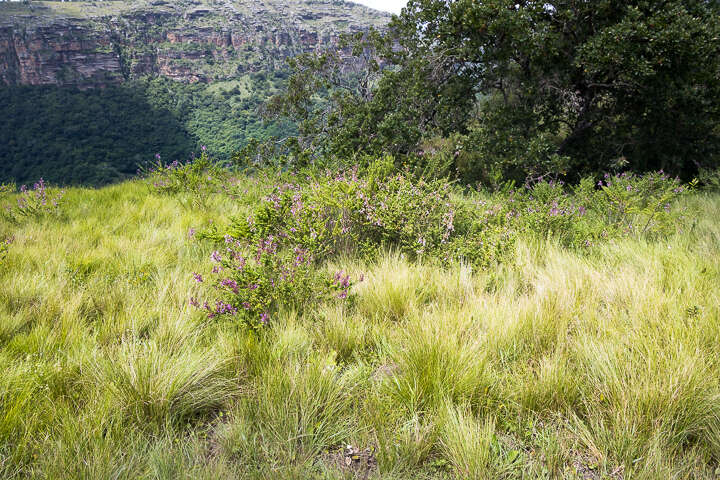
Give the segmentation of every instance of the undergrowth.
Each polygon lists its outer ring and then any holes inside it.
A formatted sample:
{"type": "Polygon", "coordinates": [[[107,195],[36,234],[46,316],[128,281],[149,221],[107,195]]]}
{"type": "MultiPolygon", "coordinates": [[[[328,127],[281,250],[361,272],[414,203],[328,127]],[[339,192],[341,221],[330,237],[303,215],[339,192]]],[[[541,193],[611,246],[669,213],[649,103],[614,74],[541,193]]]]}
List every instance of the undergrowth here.
{"type": "MultiPolygon", "coordinates": [[[[250,178],[227,179],[194,209],[188,191],[161,192],[138,180],[98,190],[70,189],[61,200],[61,215],[43,215],[18,222],[0,218],[0,237],[7,252],[0,270],[0,478],[427,478],[715,478],[720,456],[720,368],[718,347],[720,336],[720,227],[715,214],[720,206],[718,194],[682,186],[658,173],[641,177],[611,176],[571,187],[543,182],[502,192],[467,191],[438,179],[424,181],[404,172],[353,171],[309,174],[266,172],[250,178]],[[283,274],[302,280],[272,287],[283,274]],[[218,300],[238,310],[218,314],[218,300]]],[[[15,204],[18,193],[13,190],[3,200],[15,204]]]]}

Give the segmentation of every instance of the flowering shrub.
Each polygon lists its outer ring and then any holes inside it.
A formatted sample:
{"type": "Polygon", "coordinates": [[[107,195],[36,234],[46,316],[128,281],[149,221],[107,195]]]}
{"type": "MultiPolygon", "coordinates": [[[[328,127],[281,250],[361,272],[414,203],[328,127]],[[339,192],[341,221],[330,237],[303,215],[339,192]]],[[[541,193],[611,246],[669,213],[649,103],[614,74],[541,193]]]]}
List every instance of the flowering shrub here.
{"type": "Polygon", "coordinates": [[[181,202],[197,207],[206,205],[210,196],[223,190],[223,185],[227,175],[226,171],[219,165],[211,160],[207,154],[204,146],[200,157],[185,163],[174,161],[168,164],[164,164],[159,154],[155,156],[156,161],[148,169],[138,171],[144,175],[150,187],[159,193],[170,195],[180,195],[181,202]]]}
{"type": "Polygon", "coordinates": [[[305,184],[289,183],[275,186],[271,193],[264,198],[251,216],[233,221],[226,232],[216,229],[204,232],[204,236],[219,240],[227,233],[233,238],[254,243],[273,236],[280,244],[280,248],[295,246],[308,250],[317,259],[324,260],[327,256],[359,250],[370,254],[383,245],[397,248],[409,254],[419,256],[442,249],[456,233],[458,218],[456,207],[450,200],[450,185],[442,180],[414,181],[411,176],[399,173],[383,179],[359,178],[356,169],[332,175],[328,173],[305,184]]]}
{"type": "MultiPolygon", "coordinates": [[[[342,271],[331,278],[320,265],[332,255],[358,253],[372,255],[383,247],[397,248],[411,256],[444,262],[462,260],[474,266],[485,267],[504,260],[521,233],[556,238],[565,246],[587,247],[598,241],[625,235],[652,235],[666,233],[676,224],[677,214],[671,208],[671,203],[687,189],[660,172],[639,177],[628,174],[609,176],[599,183],[587,178],[574,189],[568,189],[560,182],[540,181],[508,193],[501,193],[473,202],[454,197],[448,181],[417,179],[407,173],[389,173],[384,160],[370,166],[363,177],[354,169],[275,185],[248,218],[234,219],[226,230],[215,226],[195,236],[209,238],[223,245],[223,250],[214,253],[213,285],[220,298],[214,303],[201,305],[210,316],[225,315],[242,316],[253,328],[266,324],[273,313],[282,308],[302,309],[315,302],[347,297],[352,282],[342,271]]],[[[195,274],[196,281],[204,282],[201,275],[195,274]]]]}
{"type": "Polygon", "coordinates": [[[19,223],[24,220],[41,217],[52,214],[58,214],[60,211],[60,204],[65,192],[64,190],[57,191],[48,187],[42,178],[30,188],[24,185],[20,187],[19,195],[16,196],[15,201],[5,204],[2,209],[2,213],[7,220],[15,223],[19,223]]]}
{"type": "MultiPolygon", "coordinates": [[[[414,256],[427,255],[450,246],[458,225],[457,213],[450,199],[450,185],[441,181],[413,181],[409,175],[397,174],[384,178],[370,174],[361,179],[356,169],[333,174],[329,173],[301,182],[277,184],[248,218],[234,220],[226,231],[213,227],[197,235],[202,238],[210,238],[223,245],[223,251],[214,252],[213,286],[220,298],[213,303],[191,302],[207,311],[210,316],[224,315],[241,316],[254,328],[266,324],[272,314],[282,308],[302,309],[314,303],[334,299],[346,299],[352,286],[351,278],[344,271],[330,275],[319,265],[330,256],[359,251],[370,255],[383,245],[395,247],[414,256]]],[[[195,274],[196,282],[206,282],[202,275],[195,274]]]]}
{"type": "Polygon", "coordinates": [[[541,181],[533,185],[527,185],[507,195],[498,195],[493,200],[493,204],[479,221],[483,226],[503,224],[511,231],[524,232],[539,236],[556,238],[565,246],[589,246],[598,241],[625,236],[654,236],[671,233],[679,223],[678,212],[671,208],[675,201],[693,187],[694,183],[684,186],[676,179],[670,178],[661,172],[638,176],[628,173],[608,175],[598,182],[591,178],[583,179],[574,189],[568,190],[561,182],[541,181]]]}
{"type": "MultiPolygon", "coordinates": [[[[298,246],[292,249],[281,249],[279,239],[272,236],[261,240],[255,244],[249,244],[226,236],[223,251],[214,251],[210,258],[214,263],[211,284],[219,298],[212,304],[191,299],[193,305],[206,311],[211,318],[221,315],[228,315],[240,318],[254,329],[267,325],[274,313],[283,308],[291,308],[301,312],[309,304],[335,299],[347,299],[352,283],[348,274],[337,272],[333,277],[314,267],[311,252],[298,246]]],[[[201,274],[193,273],[196,282],[204,283],[205,279],[201,274]]]]}
{"type": "Polygon", "coordinates": [[[8,254],[8,250],[13,241],[13,237],[10,237],[3,240],[0,240],[0,264],[2,264],[6,258],[8,254]]]}
{"type": "Polygon", "coordinates": [[[654,236],[672,233],[679,224],[679,212],[671,209],[674,202],[696,186],[696,180],[684,186],[678,178],[672,178],[661,171],[638,176],[631,173],[625,173],[611,176],[607,174],[597,183],[596,188],[592,190],[590,178],[583,180],[575,190],[575,196],[588,205],[596,223],[603,225],[604,235],[620,236],[633,235],[654,236]]]}

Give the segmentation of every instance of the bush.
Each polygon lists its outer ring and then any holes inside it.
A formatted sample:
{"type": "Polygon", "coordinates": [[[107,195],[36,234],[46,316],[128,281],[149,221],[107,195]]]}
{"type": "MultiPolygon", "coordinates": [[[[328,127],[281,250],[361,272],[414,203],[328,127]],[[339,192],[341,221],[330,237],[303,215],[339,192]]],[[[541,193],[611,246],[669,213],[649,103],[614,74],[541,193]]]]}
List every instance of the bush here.
{"type": "MultiPolygon", "coordinates": [[[[20,223],[23,221],[43,217],[48,215],[59,214],[60,210],[60,204],[65,192],[64,190],[57,191],[48,187],[42,178],[29,189],[24,184],[20,188],[19,195],[17,195],[15,203],[7,203],[3,206],[2,215],[9,221],[13,223],[20,223]]],[[[5,193],[10,193],[12,186],[4,186],[5,193]]]]}
{"type": "MultiPolygon", "coordinates": [[[[567,247],[588,247],[600,241],[627,236],[657,236],[671,233],[678,224],[679,213],[670,206],[688,187],[660,172],[639,176],[630,174],[608,175],[600,182],[588,177],[572,190],[560,182],[540,180],[512,191],[498,192],[483,200],[462,201],[452,194],[452,185],[446,180],[418,179],[407,172],[393,173],[393,158],[387,157],[369,165],[362,176],[356,169],[305,177],[305,181],[276,184],[249,217],[233,220],[227,228],[212,227],[199,235],[223,244],[223,252],[214,251],[213,286],[220,298],[212,305],[205,303],[202,307],[212,317],[226,314],[243,318],[254,329],[268,323],[271,315],[283,308],[302,310],[309,305],[339,297],[346,298],[352,283],[346,274],[339,272],[333,277],[322,269],[322,263],[332,257],[357,254],[372,258],[384,248],[396,249],[410,257],[443,264],[460,261],[481,269],[504,261],[520,235],[554,238],[567,247]]],[[[196,281],[203,282],[202,275],[195,274],[196,281]]]]}
{"type": "MultiPolygon", "coordinates": [[[[205,302],[202,307],[210,316],[227,315],[242,317],[253,329],[266,324],[273,313],[283,308],[303,309],[309,305],[335,298],[347,299],[352,282],[347,274],[339,271],[332,276],[321,268],[322,261],[340,254],[360,253],[372,257],[383,247],[396,248],[412,256],[433,258],[449,245],[459,225],[455,208],[450,200],[450,184],[445,181],[415,181],[410,174],[398,173],[385,177],[392,164],[392,158],[386,158],[371,165],[362,180],[356,169],[320,175],[302,183],[285,183],[275,186],[248,218],[234,220],[226,230],[215,227],[201,233],[199,237],[210,238],[223,245],[224,253],[214,252],[213,259],[216,263],[212,273],[218,277],[211,283],[220,296],[214,305],[205,302]]],[[[204,281],[202,275],[194,274],[197,281],[204,281]]],[[[200,301],[191,301],[200,308],[200,301]]]]}
{"type": "Polygon", "coordinates": [[[698,176],[698,180],[701,185],[707,190],[714,191],[720,191],[720,169],[711,170],[705,169],[701,169],[698,176]]]}
{"type": "Polygon", "coordinates": [[[640,176],[628,173],[614,175],[606,174],[598,183],[591,177],[584,178],[576,187],[568,190],[562,182],[541,181],[514,191],[504,203],[504,208],[498,206],[514,230],[539,236],[556,238],[565,246],[589,246],[598,241],[627,236],[653,237],[672,233],[680,223],[681,212],[671,209],[676,200],[695,186],[695,181],[683,186],[678,178],[671,178],[661,171],[640,176]]]}
{"type": "MultiPolygon", "coordinates": [[[[279,238],[271,236],[260,240],[255,244],[240,241],[226,236],[224,253],[214,251],[211,257],[216,264],[212,270],[213,280],[212,285],[219,297],[212,306],[205,301],[202,307],[211,319],[222,314],[240,318],[252,328],[259,328],[268,324],[273,314],[284,308],[291,308],[301,312],[307,305],[336,298],[347,299],[351,283],[349,275],[339,271],[332,277],[325,272],[314,268],[312,253],[298,245],[291,249],[279,238]]],[[[195,280],[200,283],[204,282],[202,275],[194,273],[195,280]]],[[[201,308],[200,302],[191,298],[192,305],[201,308]]]]}
{"type": "Polygon", "coordinates": [[[0,265],[4,262],[8,254],[9,246],[12,244],[13,240],[11,237],[3,240],[0,240],[0,265]]]}
{"type": "Polygon", "coordinates": [[[204,146],[200,158],[183,163],[176,161],[166,165],[162,161],[160,155],[156,154],[156,162],[146,169],[138,171],[144,175],[151,189],[162,194],[178,196],[183,204],[198,207],[206,206],[209,198],[214,194],[222,191],[224,183],[228,176],[227,171],[209,158],[204,146]]]}
{"type": "Polygon", "coordinates": [[[316,259],[323,260],[328,256],[357,251],[372,256],[381,246],[395,248],[413,256],[424,256],[442,249],[457,233],[458,221],[456,207],[450,199],[451,184],[443,180],[416,180],[408,173],[397,173],[384,177],[388,169],[386,159],[371,165],[362,179],[356,169],[321,175],[305,183],[277,185],[249,218],[233,220],[227,232],[221,232],[215,228],[205,235],[220,241],[226,233],[232,237],[255,244],[271,236],[286,245],[296,246],[308,250],[316,259]]]}

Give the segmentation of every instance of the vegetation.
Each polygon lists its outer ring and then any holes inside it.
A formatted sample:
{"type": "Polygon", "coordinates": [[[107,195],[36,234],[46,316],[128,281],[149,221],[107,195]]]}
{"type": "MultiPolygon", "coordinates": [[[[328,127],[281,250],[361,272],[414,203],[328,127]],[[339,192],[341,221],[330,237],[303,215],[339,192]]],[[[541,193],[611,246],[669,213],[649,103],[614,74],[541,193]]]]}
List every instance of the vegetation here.
{"type": "MultiPolygon", "coordinates": [[[[646,3],[411,1],[389,38],[373,32],[353,38],[355,59],[347,71],[337,70],[338,52],[299,58],[287,91],[268,104],[268,112],[292,114],[300,135],[283,141],[253,141],[230,161],[212,161],[212,146],[186,162],[158,153],[137,179],[96,190],[3,184],[0,194],[0,478],[312,478],[325,479],[648,478],[717,478],[720,459],[720,233],[717,159],[714,155],[716,99],[704,96],[718,87],[697,56],[715,52],[716,2],[669,1],[666,12],[646,3]],[[659,137],[663,155],[638,150],[652,133],[665,136],[668,116],[637,95],[650,91],[665,108],[672,95],[659,83],[672,77],[680,91],[674,114],[683,127],[705,133],[707,142],[659,137]],[[612,39],[650,29],[653,42],[617,46],[612,39]],[[611,150],[623,142],[629,156],[622,161],[605,156],[600,141],[611,150]],[[627,60],[667,59],[672,69],[627,60]],[[698,172],[699,180],[683,181],[677,175],[698,172]],[[384,69],[379,54],[394,59],[384,69]],[[694,71],[671,73],[682,64],[694,71]]],[[[237,100],[249,84],[207,87],[144,81],[147,103],[189,129],[197,112],[215,111],[202,98],[237,100]]]]}
{"type": "Polygon", "coordinates": [[[250,138],[261,139],[295,131],[289,122],[264,123],[257,115],[257,109],[267,97],[276,92],[283,79],[282,74],[250,74],[232,83],[200,84],[183,84],[164,79],[143,79],[101,89],[82,90],[47,86],[8,87],[0,89],[0,108],[5,113],[0,119],[0,142],[4,147],[0,152],[0,181],[31,182],[42,176],[51,182],[69,185],[100,185],[125,179],[135,174],[139,167],[148,164],[156,152],[165,159],[185,161],[192,151],[199,151],[200,145],[206,145],[218,159],[229,159],[232,153],[244,147],[250,138]]]}
{"type": "Polygon", "coordinates": [[[720,66],[718,5],[717,1],[681,0],[660,2],[603,0],[594,2],[489,0],[478,1],[411,0],[402,14],[391,22],[389,34],[358,34],[350,43],[356,55],[351,62],[333,50],[320,55],[310,54],[296,59],[287,94],[274,98],[272,112],[301,120],[301,140],[309,150],[342,159],[392,153],[422,164],[426,144],[442,145],[453,175],[467,182],[501,183],[508,179],[522,181],[528,176],[557,175],[576,181],[588,173],[627,169],[639,172],[662,169],[689,179],[700,169],[718,167],[720,66]],[[354,85],[337,72],[359,65],[363,67],[354,85]],[[313,99],[329,90],[329,106],[313,99]]]}
{"type": "MultiPolygon", "coordinates": [[[[269,281],[289,264],[267,258],[297,259],[296,246],[313,247],[302,233],[265,247],[258,260],[245,248],[279,228],[326,226],[343,209],[326,210],[354,182],[358,191],[377,191],[368,206],[389,205],[384,215],[413,214],[413,188],[423,189],[423,181],[404,173],[372,177],[388,161],[383,159],[366,171],[307,175],[267,171],[252,177],[227,179],[228,186],[209,195],[202,209],[188,208],[187,191],[168,191],[141,180],[95,190],[70,188],[60,204],[62,215],[42,216],[20,223],[0,219],[0,238],[8,239],[0,270],[0,354],[5,370],[0,382],[0,475],[4,478],[249,478],[424,478],[585,478],[589,475],[631,478],[714,478],[720,440],[717,332],[720,228],[714,214],[720,204],[717,194],[698,190],[689,194],[672,180],[660,175],[607,177],[596,190],[542,183],[511,194],[450,189],[446,201],[458,212],[450,236],[474,234],[460,220],[463,205],[490,211],[468,221],[493,221],[514,239],[488,269],[442,256],[442,233],[422,256],[405,247],[401,221],[390,223],[366,238],[373,252],[332,240],[333,228],[317,236],[317,256],[308,254],[293,273],[319,280],[269,288],[269,281]],[[235,308],[234,301],[253,301],[251,313],[268,298],[273,313],[250,324],[245,311],[219,310],[215,298],[235,308]],[[382,187],[401,178],[408,183],[391,204],[382,187]],[[586,246],[577,233],[605,232],[586,246]],[[210,286],[214,265],[219,289],[210,286]],[[244,289],[252,280],[265,289],[244,289]],[[633,207],[618,209],[618,197],[633,207]],[[245,229],[250,215],[256,230],[245,229]]],[[[352,238],[372,227],[359,219],[335,233],[352,238]]]]}

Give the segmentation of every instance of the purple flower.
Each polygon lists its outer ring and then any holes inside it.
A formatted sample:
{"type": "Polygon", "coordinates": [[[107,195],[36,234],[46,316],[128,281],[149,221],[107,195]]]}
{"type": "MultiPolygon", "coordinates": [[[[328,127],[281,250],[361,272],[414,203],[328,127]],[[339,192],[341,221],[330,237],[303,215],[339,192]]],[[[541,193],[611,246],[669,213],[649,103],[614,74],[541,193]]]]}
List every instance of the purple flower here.
{"type": "Polygon", "coordinates": [[[204,153],[206,151],[206,147],[207,146],[203,145],[202,144],[201,149],[204,153]]]}
{"type": "Polygon", "coordinates": [[[201,306],[195,297],[191,297],[189,302],[191,306],[198,308],[201,306]]]}
{"type": "Polygon", "coordinates": [[[194,238],[196,231],[194,228],[190,228],[188,232],[188,237],[192,239],[193,238],[194,238]]]}
{"type": "Polygon", "coordinates": [[[194,273],[192,274],[196,282],[201,283],[203,282],[203,278],[200,274],[196,273],[194,273]]]}
{"type": "Polygon", "coordinates": [[[238,293],[238,286],[236,281],[232,279],[224,279],[221,281],[221,285],[226,287],[230,289],[235,293],[238,293]]]}
{"type": "Polygon", "coordinates": [[[160,154],[158,153],[156,153],[155,156],[156,160],[160,160],[161,158],[160,154]]]}
{"type": "Polygon", "coordinates": [[[269,321],[269,315],[266,313],[262,313],[260,317],[260,323],[266,326],[269,321]]]}
{"type": "Polygon", "coordinates": [[[233,315],[237,313],[237,309],[232,305],[221,301],[217,301],[216,304],[214,313],[220,315],[225,314],[229,314],[233,315]]]}
{"type": "Polygon", "coordinates": [[[211,260],[212,260],[219,263],[220,261],[221,263],[222,259],[218,251],[214,251],[211,255],[211,260]]]}

